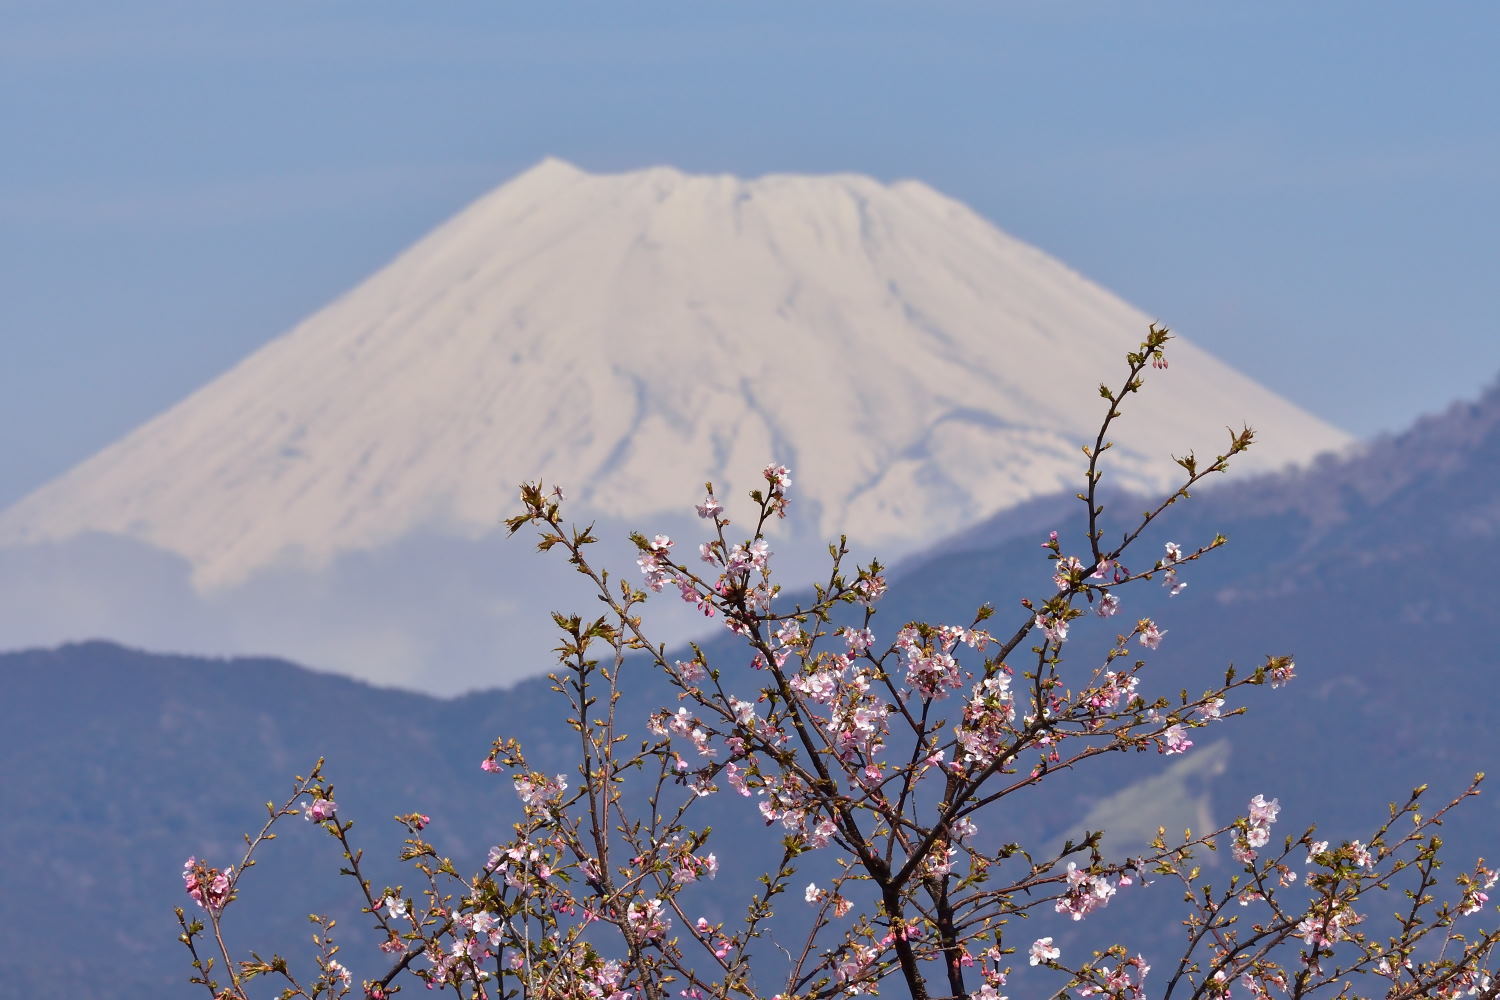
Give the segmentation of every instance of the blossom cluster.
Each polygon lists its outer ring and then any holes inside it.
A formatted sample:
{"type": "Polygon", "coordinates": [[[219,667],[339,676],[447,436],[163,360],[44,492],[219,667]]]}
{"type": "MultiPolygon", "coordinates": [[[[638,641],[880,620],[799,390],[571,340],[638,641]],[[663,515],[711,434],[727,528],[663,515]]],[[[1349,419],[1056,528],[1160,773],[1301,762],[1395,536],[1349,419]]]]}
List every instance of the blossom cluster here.
{"type": "Polygon", "coordinates": [[[1111,878],[1108,874],[1094,874],[1080,868],[1074,863],[1069,861],[1066,873],[1066,891],[1054,903],[1055,912],[1067,915],[1074,921],[1082,920],[1090,914],[1107,906],[1116,894],[1119,886],[1132,884],[1132,876],[1123,872],[1111,878]]]}
{"type": "MultiPolygon", "coordinates": [[[[430,819],[420,812],[397,817],[407,835],[405,855],[427,884],[415,892],[371,885],[328,785],[302,783],[303,816],[339,841],[349,874],[358,879],[391,971],[364,986],[366,997],[385,1000],[402,970],[473,1000],[523,995],[541,1000],[701,1000],[785,986],[776,999],[889,992],[1005,1000],[1010,976],[1069,978],[1060,990],[1027,982],[1024,994],[1144,1000],[1149,963],[1122,944],[1096,951],[1076,969],[1063,964],[1080,953],[1058,933],[1017,941],[1022,916],[1069,927],[1108,906],[1151,873],[1184,883],[1190,941],[1174,976],[1186,996],[1307,994],[1351,971],[1401,978],[1405,996],[1455,996],[1489,987],[1483,966],[1500,932],[1449,938],[1458,960],[1413,961],[1415,935],[1372,946],[1355,903],[1403,869],[1390,859],[1402,845],[1426,864],[1419,837],[1443,819],[1406,810],[1416,832],[1392,843],[1389,828],[1332,849],[1309,833],[1277,855],[1269,845],[1281,803],[1258,793],[1235,823],[1168,845],[1163,832],[1144,855],[1121,863],[1105,858],[1097,834],[1055,850],[1004,842],[1003,799],[1119,751],[1188,752],[1194,730],[1240,713],[1228,699],[1244,685],[1283,686],[1295,676],[1291,657],[1273,657],[1248,676],[1229,671],[1199,696],[1156,694],[1131,648],[1160,650],[1170,630],[1152,617],[1121,626],[1093,663],[1077,663],[1093,632],[1121,612],[1123,588],[1158,579],[1171,597],[1183,594],[1187,567],[1224,540],[1194,548],[1167,541],[1159,558],[1132,574],[1124,552],[1168,507],[1251,442],[1247,429],[1212,464],[1183,457],[1184,483],[1108,549],[1095,492],[1101,443],[1088,454],[1088,530],[1072,556],[1056,530],[1045,540],[1053,588],[1002,629],[989,624],[994,605],[960,617],[880,626],[878,604],[889,588],[879,562],[845,571],[846,541],[831,546],[832,571],[801,604],[778,596],[765,525],[787,513],[792,476],[784,465],[767,464],[749,537],[726,537],[729,519],[711,484],[694,510],[710,527],[691,568],[670,536],[635,536],[643,592],[593,569],[584,548],[594,539],[561,519],[564,491],[526,483],[512,531],[528,524],[594,583],[607,612],[595,622],[559,615],[565,675],[553,676],[583,757],[576,772],[548,774],[529,765],[515,740],[497,740],[482,769],[508,775],[522,816],[475,877],[465,878],[420,835],[430,819]],[[740,908],[714,885],[725,846],[688,817],[698,803],[722,790],[753,824],[766,826],[778,863],[762,873],[737,930],[707,916],[740,908]],[[669,654],[644,634],[637,605],[667,588],[744,640],[737,655],[669,654]],[[644,742],[624,729],[641,717],[617,711],[635,656],[649,660],[671,683],[675,702],[646,712],[644,742]],[[806,881],[809,863],[821,874],[802,891],[811,925],[803,942],[781,942],[773,908],[806,881]],[[1245,869],[1214,893],[1192,853],[1225,843],[1245,869]],[[1312,871],[1301,879],[1285,858],[1305,846],[1312,871]],[[1240,920],[1239,906],[1266,904],[1262,921],[1240,920]],[[1356,957],[1323,973],[1336,948],[1356,957]],[[1300,951],[1300,966],[1273,953],[1300,951]]],[[[183,885],[213,923],[235,892],[235,868],[219,871],[189,858],[183,885]]],[[[1165,367],[1166,331],[1152,327],[1120,389],[1100,388],[1109,405],[1099,442],[1148,366],[1165,367]]],[[[1457,899],[1432,924],[1480,913],[1498,876],[1482,865],[1458,878],[1457,899]]],[[[324,937],[319,967],[330,992],[353,983],[324,937]]],[[[259,974],[287,973],[285,965],[244,963],[259,974]]],[[[202,928],[183,920],[185,944],[202,928]]],[[[288,995],[319,995],[294,983],[288,995]]]]}
{"type": "Polygon", "coordinates": [[[1271,825],[1276,821],[1280,810],[1279,800],[1273,799],[1267,802],[1260,793],[1250,800],[1248,817],[1244,829],[1235,836],[1232,845],[1233,856],[1242,863],[1251,864],[1257,860],[1257,849],[1264,847],[1269,842],[1271,825]]]}
{"type": "Polygon", "coordinates": [[[223,910],[232,897],[234,867],[230,866],[222,870],[208,866],[194,857],[189,857],[183,867],[182,875],[185,891],[200,908],[216,913],[223,910]]]}

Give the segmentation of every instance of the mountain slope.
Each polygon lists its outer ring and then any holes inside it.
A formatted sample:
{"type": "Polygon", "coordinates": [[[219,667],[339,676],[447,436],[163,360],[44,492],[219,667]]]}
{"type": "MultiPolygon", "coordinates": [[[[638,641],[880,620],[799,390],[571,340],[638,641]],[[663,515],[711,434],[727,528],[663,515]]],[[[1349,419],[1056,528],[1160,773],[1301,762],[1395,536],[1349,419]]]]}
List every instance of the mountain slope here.
{"type": "MultiPolygon", "coordinates": [[[[923,540],[1076,480],[1078,447],[1093,428],[1092,390],[1142,336],[1149,317],[919,182],[884,185],[860,176],[698,177],[663,168],[599,177],[550,159],[477,201],[358,287],[154,420],[0,514],[0,545],[57,541],[92,531],[130,537],[188,560],[199,587],[233,586],[272,566],[321,567],[340,554],[375,549],[425,529],[472,538],[492,530],[520,480],[539,477],[571,487],[589,514],[633,522],[685,507],[708,478],[732,496],[754,486],[757,472],[770,459],[793,467],[804,529],[823,538],[843,532],[894,557],[923,540]]],[[[1157,487],[1172,474],[1171,450],[1218,447],[1223,425],[1255,424],[1266,443],[1253,463],[1272,469],[1346,444],[1344,435],[1180,340],[1168,390],[1141,402],[1130,439],[1117,452],[1122,487],[1157,487]]]]}
{"type": "MultiPolygon", "coordinates": [[[[987,837],[1049,843],[1088,817],[1114,828],[1227,823],[1255,793],[1282,800],[1281,835],[1320,822],[1326,837],[1361,837],[1415,783],[1432,782],[1434,797],[1455,792],[1475,770],[1496,770],[1500,746],[1488,719],[1500,694],[1500,656],[1490,589],[1466,570],[1500,561],[1500,390],[1312,471],[1235,482],[1173,509],[1163,537],[1189,544],[1223,531],[1230,545],[1185,572],[1189,590],[1170,600],[1152,586],[1127,592],[1124,616],[1156,615],[1169,630],[1145,677],[1148,693],[1202,690],[1230,662],[1253,667],[1265,654],[1295,653],[1299,675],[1285,690],[1251,692],[1251,714],[1193,733],[1197,746],[1174,765],[1150,754],[1106,758],[1098,767],[1057,774],[1046,809],[1030,800],[982,829],[987,837]]],[[[542,679],[447,701],[380,689],[274,662],[185,659],[94,644],[1,655],[0,752],[8,824],[0,834],[0,919],[17,930],[0,972],[18,996],[42,996],[59,979],[112,982],[120,1000],[191,995],[169,910],[182,901],[176,872],[188,852],[223,859],[290,774],[324,754],[379,879],[400,880],[387,816],[416,808],[434,815],[433,837],[461,868],[476,862],[505,828],[514,796],[475,766],[495,736],[518,737],[541,770],[564,770],[572,747],[558,700],[542,679]]],[[[1049,567],[1033,536],[988,546],[983,531],[894,577],[875,624],[883,638],[908,619],[954,621],[985,600],[997,606],[996,628],[1012,625],[1016,598],[1050,591],[1049,567]]],[[[376,959],[350,897],[330,874],[338,862],[329,845],[299,824],[271,850],[235,915],[237,932],[276,942],[306,940],[305,911],[343,907],[346,960],[364,970],[376,959]]],[[[1112,933],[1160,966],[1176,940],[1180,892],[1166,882],[1077,926],[1021,929],[1026,939],[1052,932],[1070,950],[1112,933]]],[[[726,910],[738,905],[739,876],[752,879],[765,829],[735,795],[707,799],[715,851],[735,860],[711,887],[726,910]]],[[[1500,810],[1491,794],[1469,804],[1443,828],[1453,874],[1477,853],[1494,858],[1500,810]]],[[[1078,622],[1069,643],[1069,669],[1083,670],[1110,625],[1091,617],[1078,622]]],[[[757,680],[733,638],[722,636],[705,647],[731,684],[757,680]]],[[[627,687],[617,711],[635,734],[646,711],[672,696],[644,683],[627,687]]],[[[1078,540],[1072,498],[1055,497],[1052,524],[1078,540]]],[[[1139,500],[1110,499],[1106,522],[1114,531],[1139,500]]]]}

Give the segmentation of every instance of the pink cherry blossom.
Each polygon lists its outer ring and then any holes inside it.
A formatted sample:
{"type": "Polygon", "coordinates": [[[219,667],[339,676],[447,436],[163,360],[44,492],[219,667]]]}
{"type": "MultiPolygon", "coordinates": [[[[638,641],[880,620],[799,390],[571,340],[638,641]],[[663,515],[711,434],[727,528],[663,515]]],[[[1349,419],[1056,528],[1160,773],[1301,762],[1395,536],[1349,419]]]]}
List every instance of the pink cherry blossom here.
{"type": "Polygon", "coordinates": [[[1195,744],[1187,738],[1185,726],[1179,724],[1173,724],[1162,735],[1162,742],[1158,751],[1165,755],[1183,754],[1195,744]]]}
{"type": "Polygon", "coordinates": [[[1270,672],[1272,688],[1280,688],[1287,684],[1295,675],[1295,663],[1289,658],[1272,667],[1270,672]]]}
{"type": "Polygon", "coordinates": [[[723,512],[724,508],[720,502],[712,494],[708,494],[702,503],[696,505],[696,511],[699,517],[705,519],[715,519],[723,512]]]}
{"type": "Polygon", "coordinates": [[[887,591],[887,585],[883,576],[879,575],[863,577],[857,581],[854,588],[858,599],[865,607],[873,607],[887,591]]]}
{"type": "Polygon", "coordinates": [[[1069,624],[1060,616],[1048,616],[1039,614],[1035,616],[1034,623],[1037,628],[1041,629],[1048,641],[1059,644],[1067,639],[1069,624]]]}
{"type": "Polygon", "coordinates": [[[1150,619],[1143,619],[1139,624],[1139,641],[1142,646],[1152,650],[1158,649],[1166,632],[1150,619]]]}
{"type": "Polygon", "coordinates": [[[1250,801],[1249,810],[1249,817],[1252,824],[1262,824],[1269,825],[1275,822],[1279,814],[1280,807],[1278,799],[1273,799],[1267,802],[1262,794],[1258,794],[1250,801]]]}
{"type": "Polygon", "coordinates": [[[322,822],[332,819],[336,813],[337,805],[332,799],[316,798],[304,810],[304,819],[311,822],[322,822]]]}
{"type": "Polygon", "coordinates": [[[670,928],[671,920],[665,909],[664,903],[660,899],[632,902],[627,909],[627,921],[631,927],[648,940],[658,939],[664,936],[670,928]]]}
{"type": "Polygon", "coordinates": [[[219,912],[228,904],[231,891],[234,868],[232,866],[221,871],[198,861],[195,857],[189,857],[185,863],[182,874],[186,893],[202,908],[215,913],[219,912]]]}
{"type": "Polygon", "coordinates": [[[1049,936],[1037,939],[1030,947],[1029,952],[1030,956],[1029,963],[1034,966],[1055,961],[1060,957],[1060,948],[1053,946],[1053,938],[1049,936]]]}

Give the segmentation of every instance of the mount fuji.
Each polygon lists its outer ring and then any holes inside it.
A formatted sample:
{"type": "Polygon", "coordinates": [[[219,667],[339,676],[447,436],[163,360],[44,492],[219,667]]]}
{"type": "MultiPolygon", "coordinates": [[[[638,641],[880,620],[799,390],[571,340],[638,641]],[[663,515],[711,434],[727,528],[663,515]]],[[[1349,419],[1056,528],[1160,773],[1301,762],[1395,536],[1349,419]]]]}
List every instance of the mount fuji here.
{"type": "MultiPolygon", "coordinates": [[[[666,167],[601,176],[549,159],[476,201],[356,288],[129,435],[0,513],[0,644],[8,646],[101,636],[186,651],[275,653],[382,683],[453,693],[544,671],[550,638],[535,625],[539,612],[569,603],[560,574],[497,540],[521,479],[566,486],[575,516],[597,519],[603,532],[683,526],[707,479],[728,499],[754,487],[769,460],[792,467],[794,504],[784,546],[848,535],[862,554],[898,557],[1030,498],[1078,487],[1081,448],[1098,425],[1097,384],[1114,380],[1151,318],[919,181],[884,184],[862,176],[691,176],[666,167]]],[[[1346,445],[1348,437],[1179,338],[1169,349],[1172,366],[1147,393],[1132,398],[1108,468],[1118,489],[1157,490],[1175,478],[1174,454],[1217,452],[1227,426],[1254,425],[1259,443],[1236,470],[1276,469],[1346,445]]],[[[671,617],[664,627],[681,636],[691,625],[671,617]]]]}

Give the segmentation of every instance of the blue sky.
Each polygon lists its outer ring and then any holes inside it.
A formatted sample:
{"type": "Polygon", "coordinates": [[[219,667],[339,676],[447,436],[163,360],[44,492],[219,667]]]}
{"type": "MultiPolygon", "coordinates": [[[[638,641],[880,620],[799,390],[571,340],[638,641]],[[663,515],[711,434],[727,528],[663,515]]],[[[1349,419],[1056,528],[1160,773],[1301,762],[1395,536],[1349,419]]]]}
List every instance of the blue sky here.
{"type": "Polygon", "coordinates": [[[1359,434],[1390,430],[1492,382],[1500,371],[1500,331],[1493,304],[1500,200],[1499,5],[1474,3],[942,2],[511,3],[498,1],[261,3],[0,1],[0,457],[0,505],[16,498],[170,404],[350,286],[467,201],[550,153],[599,171],[668,163],[693,171],[849,171],[926,180],[1115,291],[1302,405],[1359,434]]]}

